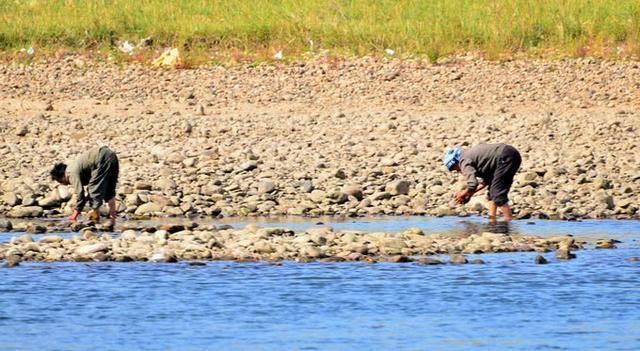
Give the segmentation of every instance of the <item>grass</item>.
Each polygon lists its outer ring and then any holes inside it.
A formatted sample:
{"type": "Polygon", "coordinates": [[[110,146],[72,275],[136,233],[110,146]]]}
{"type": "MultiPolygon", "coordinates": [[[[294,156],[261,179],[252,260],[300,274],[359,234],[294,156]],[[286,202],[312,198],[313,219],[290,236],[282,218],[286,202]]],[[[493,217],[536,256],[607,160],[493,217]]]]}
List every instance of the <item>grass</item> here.
{"type": "Polygon", "coordinates": [[[282,50],[287,58],[298,57],[307,52],[327,51],[339,55],[384,55],[385,48],[391,48],[402,57],[427,57],[433,62],[440,57],[463,52],[477,52],[491,59],[516,56],[599,56],[609,58],[638,58],[640,54],[640,0],[324,0],[83,0],[0,0],[0,51],[14,53],[21,48],[32,46],[45,53],[60,50],[91,50],[114,53],[118,42],[123,40],[136,41],[149,36],[154,38],[153,51],[169,46],[179,47],[190,62],[201,63],[230,60],[241,61],[272,57],[276,51],[282,50]]]}

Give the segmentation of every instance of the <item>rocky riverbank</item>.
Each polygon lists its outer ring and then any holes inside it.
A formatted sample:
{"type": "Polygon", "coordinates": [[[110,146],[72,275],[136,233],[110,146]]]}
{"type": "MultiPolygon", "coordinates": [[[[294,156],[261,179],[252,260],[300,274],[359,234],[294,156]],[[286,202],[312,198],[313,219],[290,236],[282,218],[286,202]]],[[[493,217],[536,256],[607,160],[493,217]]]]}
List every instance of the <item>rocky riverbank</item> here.
{"type": "MultiPolygon", "coordinates": [[[[284,260],[334,262],[344,261],[389,262],[406,262],[415,261],[427,264],[437,264],[443,262],[430,256],[449,254],[451,263],[469,263],[463,254],[527,251],[546,252],[555,250],[557,259],[569,259],[576,257],[570,251],[582,248],[584,243],[570,236],[544,237],[525,235],[485,233],[473,234],[434,234],[426,235],[419,229],[415,228],[396,233],[352,231],[335,231],[330,227],[315,227],[299,233],[285,228],[261,228],[252,224],[238,230],[228,226],[200,225],[192,223],[188,225],[177,224],[156,226],[138,226],[131,224],[131,228],[116,232],[103,232],[100,227],[76,224],[70,228],[80,232],[76,236],[64,237],[53,233],[34,239],[30,233],[12,237],[9,243],[0,244],[0,260],[5,260],[9,264],[23,261],[136,261],[173,262],[184,260],[280,261],[284,260]]],[[[615,248],[615,243],[610,240],[602,240],[597,243],[598,248],[615,248]]],[[[32,223],[26,230],[36,233],[47,231],[47,226],[41,226],[38,230],[32,223]]]]}
{"type": "Polygon", "coordinates": [[[67,215],[70,193],[48,180],[48,171],[57,160],[68,160],[92,145],[106,144],[118,153],[121,165],[118,199],[120,214],[129,218],[160,216],[216,216],[335,215],[346,216],[423,214],[440,216],[484,213],[483,196],[479,195],[464,207],[452,204],[452,195],[464,182],[442,168],[440,158],[446,147],[487,142],[508,142],[520,150],[524,159],[510,198],[518,218],[639,218],[640,158],[638,148],[640,117],[640,68],[636,62],[611,62],[586,59],[549,62],[537,61],[490,62],[462,57],[432,65],[409,60],[315,58],[307,62],[227,68],[217,67],[188,70],[165,70],[91,62],[73,55],[57,60],[26,65],[8,64],[0,65],[0,156],[0,214],[15,218],[67,215]]]}

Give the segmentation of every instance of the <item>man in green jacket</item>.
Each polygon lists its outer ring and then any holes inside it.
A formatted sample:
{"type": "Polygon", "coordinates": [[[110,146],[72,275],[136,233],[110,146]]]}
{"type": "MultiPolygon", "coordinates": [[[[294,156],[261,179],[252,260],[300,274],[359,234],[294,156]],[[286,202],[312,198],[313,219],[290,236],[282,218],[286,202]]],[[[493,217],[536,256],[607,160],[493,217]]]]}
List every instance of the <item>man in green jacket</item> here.
{"type": "Polygon", "coordinates": [[[56,164],[50,173],[52,179],[64,185],[71,185],[74,189],[76,196],[76,201],[73,207],[73,213],[67,218],[72,221],[76,221],[86,203],[90,202],[91,211],[88,218],[98,224],[100,217],[99,208],[105,200],[109,208],[109,217],[111,224],[115,224],[116,214],[115,192],[119,171],[119,163],[116,154],[111,150],[105,146],[92,148],[78,156],[76,160],[68,167],[63,163],[56,164]],[[87,186],[87,192],[85,195],[84,186],[87,186]]]}
{"type": "Polygon", "coordinates": [[[508,195],[515,175],[521,164],[521,155],[513,146],[505,144],[480,144],[468,149],[453,148],[447,151],[443,158],[443,162],[449,171],[461,172],[466,177],[467,185],[465,189],[456,193],[454,199],[456,203],[461,204],[468,202],[473,195],[487,186],[489,203],[488,207],[490,220],[495,222],[497,207],[501,209],[505,221],[511,221],[512,213],[508,203],[508,195]],[[482,179],[482,184],[478,182],[477,178],[482,179]]]}

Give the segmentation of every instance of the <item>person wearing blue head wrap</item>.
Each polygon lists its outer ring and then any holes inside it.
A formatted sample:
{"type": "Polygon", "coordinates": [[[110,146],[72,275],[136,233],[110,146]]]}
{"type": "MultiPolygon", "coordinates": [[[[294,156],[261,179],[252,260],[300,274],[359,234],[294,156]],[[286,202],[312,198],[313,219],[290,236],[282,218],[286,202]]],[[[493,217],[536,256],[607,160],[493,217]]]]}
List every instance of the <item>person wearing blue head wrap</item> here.
{"type": "Polygon", "coordinates": [[[511,221],[512,213],[508,203],[508,195],[515,175],[521,164],[521,157],[519,153],[513,146],[504,144],[480,144],[469,149],[452,148],[446,151],[443,157],[443,163],[449,171],[461,172],[467,178],[467,185],[465,189],[456,193],[454,199],[456,203],[461,204],[467,203],[473,195],[488,186],[489,212],[489,219],[495,222],[497,209],[499,206],[505,221],[511,221]],[[478,183],[478,178],[482,179],[482,183],[478,183]]]}

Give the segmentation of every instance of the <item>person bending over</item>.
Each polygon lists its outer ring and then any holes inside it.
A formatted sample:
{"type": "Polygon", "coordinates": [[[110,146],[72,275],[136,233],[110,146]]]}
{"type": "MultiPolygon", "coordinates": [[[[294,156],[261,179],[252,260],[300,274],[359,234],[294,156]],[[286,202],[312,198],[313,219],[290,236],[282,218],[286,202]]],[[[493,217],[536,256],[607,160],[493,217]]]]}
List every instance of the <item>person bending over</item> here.
{"type": "Polygon", "coordinates": [[[504,220],[508,222],[512,219],[512,213],[508,203],[508,195],[515,175],[521,164],[521,155],[512,145],[500,144],[480,144],[468,149],[455,148],[447,150],[442,161],[449,171],[461,172],[466,178],[467,184],[465,189],[456,193],[454,199],[456,203],[461,204],[467,203],[473,195],[488,186],[488,205],[490,221],[496,221],[497,207],[501,209],[504,220]],[[480,185],[477,178],[483,179],[480,185]]]}
{"type": "Polygon", "coordinates": [[[109,208],[109,218],[112,225],[115,224],[116,214],[116,204],[115,200],[117,179],[119,174],[119,163],[116,154],[106,146],[92,148],[78,156],[76,160],[68,167],[63,163],[57,163],[50,172],[51,178],[61,184],[66,185],[72,185],[76,194],[76,201],[73,207],[73,213],[67,218],[72,221],[76,221],[86,203],[90,202],[91,209],[89,213],[89,219],[98,224],[100,217],[99,208],[105,200],[109,208]],[[88,187],[85,195],[84,186],[88,187]]]}

